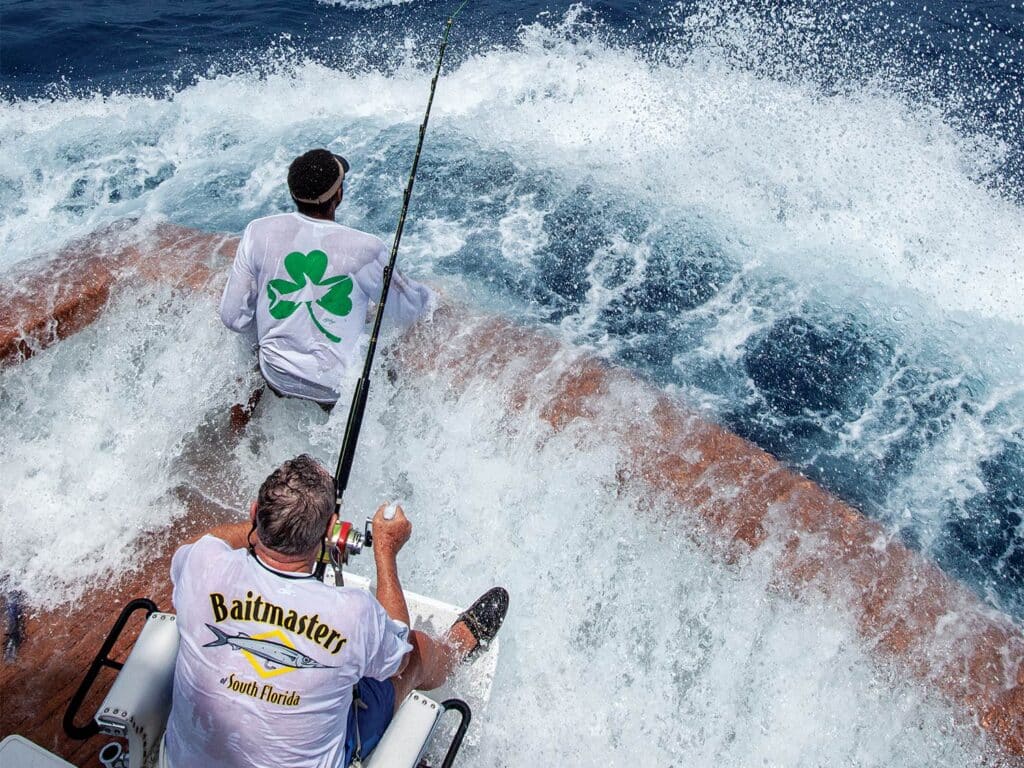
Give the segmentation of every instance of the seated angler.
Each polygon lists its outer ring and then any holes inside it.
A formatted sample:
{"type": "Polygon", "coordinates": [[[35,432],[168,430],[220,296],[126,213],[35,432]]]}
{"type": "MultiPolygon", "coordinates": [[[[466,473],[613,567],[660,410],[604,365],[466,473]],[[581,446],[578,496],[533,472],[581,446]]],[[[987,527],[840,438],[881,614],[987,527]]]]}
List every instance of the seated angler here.
{"type": "MultiPolygon", "coordinates": [[[[389,251],[378,237],[335,223],[335,213],[343,198],[348,161],[324,149],[314,149],[296,158],[288,168],[288,186],[298,211],[256,219],[245,228],[222,298],[220,312],[224,325],[237,332],[255,333],[259,369],[267,385],[276,395],[313,400],[329,411],[337,401],[344,374],[352,364],[356,346],[365,324],[369,302],[379,300],[389,251]]],[[[433,294],[427,287],[394,271],[384,319],[408,326],[430,307],[433,294]]],[[[247,405],[234,407],[231,420],[236,427],[244,426],[263,389],[255,391],[247,405]]]]}
{"type": "Polygon", "coordinates": [[[487,591],[441,638],[409,630],[409,614],[397,572],[396,557],[413,529],[400,507],[390,520],[381,506],[372,520],[378,591],[376,598],[363,589],[329,587],[311,575],[323,540],[334,524],[334,478],[317,462],[304,454],[282,465],[263,482],[247,522],[220,527],[176,552],[170,565],[180,642],[174,677],[173,704],[164,740],[167,766],[240,766],[344,768],[357,756],[364,760],[382,736],[395,711],[413,689],[428,690],[441,686],[461,661],[495,637],[507,611],[508,595],[500,586],[487,591]],[[359,707],[353,704],[353,686],[358,691],[359,707]]]}

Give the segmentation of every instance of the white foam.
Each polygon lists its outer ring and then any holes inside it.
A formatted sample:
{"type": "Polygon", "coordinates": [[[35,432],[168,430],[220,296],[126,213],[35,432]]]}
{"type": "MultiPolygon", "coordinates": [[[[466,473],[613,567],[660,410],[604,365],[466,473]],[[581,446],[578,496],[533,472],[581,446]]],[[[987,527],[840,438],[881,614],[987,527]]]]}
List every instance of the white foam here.
{"type": "Polygon", "coordinates": [[[354,10],[373,10],[389,6],[394,6],[407,4],[413,2],[413,0],[316,0],[320,4],[354,10]]]}
{"type": "MultiPolygon", "coordinates": [[[[916,456],[913,467],[889,495],[886,505],[895,525],[910,528],[928,552],[944,532],[943,528],[948,520],[950,506],[959,511],[969,499],[988,490],[981,469],[983,463],[993,459],[1024,430],[1024,423],[1019,415],[1024,409],[1024,388],[1018,380],[1003,387],[994,387],[984,402],[966,405],[958,399],[948,405],[950,426],[939,440],[916,456]]],[[[1013,554],[1013,546],[1008,546],[1007,555],[1013,554]]],[[[881,415],[869,412],[870,418],[881,415]]]]}
{"type": "Polygon", "coordinates": [[[228,344],[208,301],[162,293],[122,296],[99,323],[51,351],[0,373],[0,411],[7,426],[0,447],[0,472],[4,479],[4,493],[0,500],[0,578],[6,588],[17,588],[31,606],[51,606],[80,595],[100,573],[130,568],[146,554],[133,551],[137,538],[146,531],[160,531],[184,509],[172,492],[182,480],[180,455],[189,450],[211,408],[224,410],[238,386],[232,372],[245,373],[234,347],[228,344]]]}
{"type": "MultiPolygon", "coordinates": [[[[413,539],[400,557],[406,587],[463,605],[494,584],[505,584],[513,596],[493,700],[472,725],[478,737],[465,758],[473,764],[663,765],[688,763],[745,766],[757,760],[789,765],[853,764],[962,765],[979,761],[984,745],[947,708],[872,661],[843,612],[815,599],[797,604],[772,594],[771,564],[758,559],[727,566],[692,543],[686,514],[657,521],[629,490],[617,492],[617,448],[584,429],[553,434],[538,413],[543,397],[511,416],[504,399],[520,375],[512,372],[456,395],[442,377],[401,374],[395,384],[377,376],[344,511],[355,522],[371,515],[382,500],[401,498],[414,526],[413,539]]],[[[30,605],[52,604],[82,592],[94,579],[146,557],[132,546],[139,531],[158,530],[185,511],[173,489],[192,482],[240,512],[272,465],[305,450],[332,465],[346,424],[342,408],[328,419],[317,407],[295,401],[264,400],[245,439],[232,450],[213,442],[252,367],[244,340],[219,330],[212,300],[159,294],[122,296],[99,324],[1,376],[0,418],[10,427],[0,452],[4,481],[0,561],[6,588],[19,587],[30,605]]],[[[354,567],[367,575],[373,560],[363,557],[354,567]]]]}
{"type": "MultiPolygon", "coordinates": [[[[464,604],[494,584],[505,584],[512,596],[493,699],[473,720],[482,733],[463,759],[478,765],[752,765],[890,764],[955,766],[975,762],[983,748],[964,724],[957,724],[949,710],[871,659],[856,636],[852,620],[822,602],[794,603],[772,594],[772,554],[730,567],[708,556],[680,531],[691,527],[684,516],[656,521],[630,492],[616,493],[617,449],[583,428],[553,435],[533,406],[511,418],[501,402],[518,375],[511,372],[492,386],[472,386],[460,396],[435,377],[402,379],[376,388],[366,424],[367,438],[345,507],[357,521],[384,499],[401,496],[414,526],[413,538],[401,557],[405,586],[464,604]]],[[[281,428],[291,416],[270,410],[259,421],[265,452],[284,456],[301,445],[294,432],[281,428]]],[[[339,413],[313,435],[313,443],[326,450],[340,439],[344,424],[339,413]]],[[[368,574],[368,558],[354,566],[368,574]]]]}
{"type": "Polygon", "coordinates": [[[592,177],[627,194],[650,200],[657,211],[690,208],[706,211],[719,228],[742,238],[756,257],[805,281],[876,283],[912,290],[950,311],[963,311],[1022,322],[1024,282],[1019,243],[1024,242],[1024,211],[975,180],[996,164],[1007,148],[982,136],[963,136],[947,124],[938,109],[909,104],[901,96],[869,88],[830,97],[811,84],[774,81],[736,70],[722,60],[696,53],[681,66],[645,64],[635,52],[563,39],[546,28],[532,27],[524,36],[524,49],[490,54],[473,60],[449,78],[460,97],[452,107],[470,135],[493,149],[515,144],[520,161],[558,168],[566,177],[592,177]]]}
{"type": "MultiPolygon", "coordinates": [[[[568,183],[594,179],[668,217],[681,207],[707,213],[710,225],[747,243],[744,253],[804,281],[853,286],[870,296],[873,284],[910,292],[945,309],[1021,323],[1024,280],[1019,243],[1024,242],[1024,212],[981,181],[1008,150],[995,139],[958,132],[938,109],[870,84],[832,95],[803,80],[774,80],[735,68],[713,47],[699,47],[666,63],[649,63],[633,50],[602,43],[571,15],[560,27],[526,26],[516,49],[494,49],[472,57],[447,74],[437,94],[434,130],[450,130],[490,151],[512,151],[519,165],[555,170],[568,183]]],[[[255,211],[284,198],[280,180],[287,161],[298,148],[315,139],[332,141],[356,157],[375,151],[376,130],[418,123],[425,95],[426,73],[407,64],[390,73],[343,73],[312,63],[297,63],[266,75],[243,74],[206,79],[165,99],[123,95],[0,103],[0,129],[6,137],[0,179],[9,189],[0,226],[5,262],[24,259],[116,217],[150,211],[215,224],[230,218],[201,212],[212,203],[255,211]]]]}

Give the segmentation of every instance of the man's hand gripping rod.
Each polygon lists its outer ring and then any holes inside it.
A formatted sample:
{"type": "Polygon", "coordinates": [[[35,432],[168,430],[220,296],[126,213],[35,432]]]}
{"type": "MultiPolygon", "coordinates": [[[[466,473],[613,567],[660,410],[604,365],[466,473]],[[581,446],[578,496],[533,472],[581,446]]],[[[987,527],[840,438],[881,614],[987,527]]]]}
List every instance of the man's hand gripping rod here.
{"type": "MultiPolygon", "coordinates": [[[[343,497],[349,481],[366,405],[373,363],[385,307],[415,181],[433,101],[453,23],[470,0],[465,0],[447,19],[431,84],[425,115],[419,129],[418,140],[388,263],[383,272],[382,290],[375,315],[362,374],[355,387],[335,475],[336,502],[334,511],[340,516],[343,497]]],[[[340,584],[342,564],[346,563],[349,554],[357,554],[365,546],[372,547],[372,531],[368,521],[363,532],[356,531],[350,523],[338,523],[327,540],[315,572],[319,579],[323,579],[327,562],[331,562],[336,572],[336,583],[340,584]]]]}

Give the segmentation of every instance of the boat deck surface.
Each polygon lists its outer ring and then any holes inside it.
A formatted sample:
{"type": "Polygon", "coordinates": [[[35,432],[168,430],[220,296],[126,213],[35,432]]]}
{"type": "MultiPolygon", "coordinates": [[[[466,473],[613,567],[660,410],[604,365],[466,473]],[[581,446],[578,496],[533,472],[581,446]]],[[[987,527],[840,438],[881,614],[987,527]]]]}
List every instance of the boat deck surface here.
{"type": "MultiPolygon", "coordinates": [[[[26,616],[24,640],[14,661],[0,663],[0,689],[3,693],[0,709],[0,735],[20,734],[81,768],[99,768],[98,751],[113,738],[100,734],[82,742],[65,736],[61,723],[68,704],[124,604],[136,597],[149,597],[163,610],[171,609],[170,558],[179,544],[198,535],[208,527],[231,519],[226,511],[199,510],[197,501],[194,512],[158,534],[144,536],[138,549],[153,555],[137,569],[95,585],[73,606],[26,616]]],[[[96,710],[114,678],[114,671],[104,669],[94,688],[95,694],[88,698],[76,723],[83,726],[96,710]]],[[[143,620],[141,612],[132,618],[112,656],[123,661],[142,628],[143,620]]]]}

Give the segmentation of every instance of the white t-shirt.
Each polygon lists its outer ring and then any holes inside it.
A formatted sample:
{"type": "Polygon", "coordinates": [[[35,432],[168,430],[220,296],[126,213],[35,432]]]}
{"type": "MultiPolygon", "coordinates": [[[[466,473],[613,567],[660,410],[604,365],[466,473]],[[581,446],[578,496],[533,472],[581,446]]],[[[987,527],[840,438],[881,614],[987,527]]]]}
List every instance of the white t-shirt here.
{"type": "MultiPolygon", "coordinates": [[[[255,321],[261,371],[271,386],[284,394],[325,402],[334,402],[365,325],[368,305],[379,299],[389,254],[384,242],[375,236],[329,221],[288,212],[251,221],[242,236],[219,309],[223,323],[237,333],[249,329],[255,321]]],[[[433,294],[427,287],[394,271],[384,316],[388,321],[408,326],[430,306],[433,294]]]]}
{"type": "Polygon", "coordinates": [[[232,549],[218,537],[206,536],[194,544],[181,547],[172,558],[171,575],[180,642],[174,678],[173,702],[165,739],[167,762],[173,768],[197,766],[277,768],[338,768],[343,760],[352,686],[363,676],[383,680],[395,675],[411,646],[407,641],[408,627],[389,618],[381,605],[365,589],[329,587],[312,578],[272,570],[246,551],[232,549]]]}

